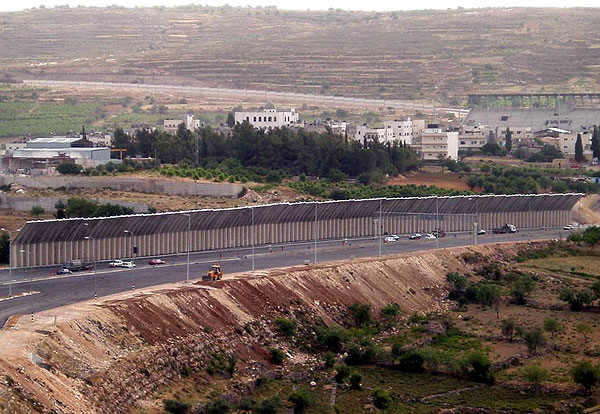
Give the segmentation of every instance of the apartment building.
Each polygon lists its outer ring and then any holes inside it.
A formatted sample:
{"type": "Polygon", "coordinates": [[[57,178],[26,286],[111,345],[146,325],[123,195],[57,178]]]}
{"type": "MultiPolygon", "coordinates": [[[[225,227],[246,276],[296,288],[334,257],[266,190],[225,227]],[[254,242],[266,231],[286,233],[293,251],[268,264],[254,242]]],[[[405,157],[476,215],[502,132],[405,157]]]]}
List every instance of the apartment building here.
{"type": "Polygon", "coordinates": [[[459,133],[456,131],[451,132],[442,130],[437,124],[429,124],[413,142],[411,146],[421,157],[424,161],[436,161],[440,159],[450,159],[457,160],[459,147],[458,142],[458,137],[459,133]]]}

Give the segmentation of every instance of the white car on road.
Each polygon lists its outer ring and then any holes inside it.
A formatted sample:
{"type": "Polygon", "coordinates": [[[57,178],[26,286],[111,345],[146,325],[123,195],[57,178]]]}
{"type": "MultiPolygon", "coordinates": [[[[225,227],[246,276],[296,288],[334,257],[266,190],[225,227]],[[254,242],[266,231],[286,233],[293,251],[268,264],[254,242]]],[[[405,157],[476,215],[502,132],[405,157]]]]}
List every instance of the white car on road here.
{"type": "Polygon", "coordinates": [[[427,235],[426,233],[425,239],[436,239],[437,237],[432,233],[428,233],[427,235]]]}
{"type": "Polygon", "coordinates": [[[136,267],[135,263],[134,263],[130,261],[126,262],[123,262],[121,266],[119,267],[126,268],[134,268],[136,267]]]}
{"type": "Polygon", "coordinates": [[[397,240],[396,238],[392,236],[389,236],[384,238],[384,242],[388,243],[391,242],[396,242],[397,240]]]}

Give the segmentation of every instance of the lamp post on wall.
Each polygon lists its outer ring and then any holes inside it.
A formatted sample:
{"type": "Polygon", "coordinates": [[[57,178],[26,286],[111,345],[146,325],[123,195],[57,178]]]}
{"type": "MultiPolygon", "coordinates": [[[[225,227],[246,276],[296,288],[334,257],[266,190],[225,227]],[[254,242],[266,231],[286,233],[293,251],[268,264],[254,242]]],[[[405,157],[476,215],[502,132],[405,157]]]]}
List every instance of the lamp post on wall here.
{"type": "Polygon", "coordinates": [[[382,254],[382,234],[383,230],[382,215],[382,199],[380,199],[379,202],[379,220],[378,224],[379,232],[378,250],[379,248],[378,255],[381,256],[382,254]]]}
{"type": "MultiPolygon", "coordinates": [[[[30,270],[30,295],[33,295],[33,272],[32,274],[30,270]]],[[[33,306],[33,301],[31,301],[30,308],[31,318],[32,323],[34,319],[33,306]]],[[[18,250],[20,251],[18,252],[22,254],[27,253],[30,260],[28,261],[32,261],[31,260],[30,252],[23,249],[18,250]]],[[[22,262],[24,263],[24,261],[22,258],[22,262]]]]}
{"type": "Polygon", "coordinates": [[[531,239],[531,234],[532,220],[531,213],[532,215],[531,208],[531,195],[529,195],[528,198],[528,241],[532,240],[531,239]]]}
{"type": "Polygon", "coordinates": [[[439,249],[439,239],[441,235],[439,217],[439,197],[440,196],[436,195],[436,226],[437,224],[436,233],[436,239],[435,237],[436,243],[436,249],[439,249]]]}
{"type": "Polygon", "coordinates": [[[252,273],[256,272],[255,271],[255,221],[254,210],[254,206],[250,206],[251,214],[251,243],[252,249],[251,253],[252,259],[252,273]]]}
{"type": "Polygon", "coordinates": [[[317,263],[317,258],[318,238],[318,217],[317,208],[318,204],[319,203],[315,202],[315,219],[314,226],[315,230],[314,241],[314,263],[317,263]]]}
{"type": "Polygon", "coordinates": [[[12,297],[12,258],[11,251],[12,235],[10,231],[4,228],[0,228],[1,231],[8,233],[9,237],[8,247],[9,255],[9,297],[12,297]]]}
{"type": "Polygon", "coordinates": [[[132,236],[132,260],[131,262],[133,266],[131,268],[133,281],[132,282],[132,290],[135,290],[135,274],[134,270],[135,262],[134,264],[136,246],[135,245],[135,236],[133,232],[129,230],[124,230],[124,233],[129,234],[132,236]]]}
{"type": "MultiPolygon", "coordinates": [[[[94,254],[93,264],[94,272],[94,300],[97,300],[97,284],[96,265],[96,255],[94,254]]],[[[90,251],[89,246],[90,242],[96,240],[92,237],[87,236],[83,238],[88,241],[88,261],[89,259],[89,253],[90,251]]]]}
{"type": "Polygon", "coordinates": [[[190,284],[190,241],[191,219],[191,213],[187,213],[183,215],[188,217],[187,236],[186,246],[187,248],[187,259],[186,278],[186,284],[190,284]]]}

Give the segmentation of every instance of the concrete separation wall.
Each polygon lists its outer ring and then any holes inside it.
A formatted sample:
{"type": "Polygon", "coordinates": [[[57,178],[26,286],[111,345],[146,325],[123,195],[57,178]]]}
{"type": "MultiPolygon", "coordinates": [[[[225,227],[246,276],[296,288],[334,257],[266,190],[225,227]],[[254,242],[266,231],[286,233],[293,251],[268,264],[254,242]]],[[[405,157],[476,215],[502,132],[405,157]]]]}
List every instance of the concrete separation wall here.
{"type": "MultiPolygon", "coordinates": [[[[6,210],[29,211],[35,206],[39,206],[48,212],[54,211],[56,203],[61,199],[66,205],[66,198],[52,197],[39,197],[17,196],[13,196],[5,194],[0,194],[0,209],[6,210]]],[[[147,204],[115,200],[95,199],[100,203],[105,204],[109,203],[131,208],[133,209],[135,213],[147,213],[149,207],[147,204]]]]}
{"type": "Polygon", "coordinates": [[[133,191],[149,193],[168,194],[190,196],[233,197],[237,197],[243,186],[239,184],[198,182],[161,179],[157,179],[126,177],[98,177],[76,176],[62,176],[55,176],[25,177],[0,176],[0,185],[17,184],[25,187],[36,188],[53,188],[64,187],[68,189],[73,188],[88,188],[101,189],[106,188],[114,190],[133,191]]]}
{"type": "Polygon", "coordinates": [[[27,222],[11,244],[11,253],[15,267],[59,264],[67,260],[80,259],[89,248],[84,237],[93,237],[91,256],[98,260],[107,260],[130,256],[134,246],[138,247],[138,256],[156,256],[181,253],[188,251],[202,251],[282,243],[360,237],[378,237],[384,234],[406,234],[415,232],[428,233],[439,227],[448,232],[472,232],[476,222],[480,228],[489,230],[509,222],[520,228],[561,227],[571,222],[571,210],[584,194],[544,194],[540,195],[505,195],[376,199],[322,202],[290,203],[223,209],[213,209],[100,218],[35,221],[27,222]],[[21,248],[30,253],[26,255],[16,254],[21,248]],[[131,234],[124,234],[124,229],[132,230],[131,234]]]}

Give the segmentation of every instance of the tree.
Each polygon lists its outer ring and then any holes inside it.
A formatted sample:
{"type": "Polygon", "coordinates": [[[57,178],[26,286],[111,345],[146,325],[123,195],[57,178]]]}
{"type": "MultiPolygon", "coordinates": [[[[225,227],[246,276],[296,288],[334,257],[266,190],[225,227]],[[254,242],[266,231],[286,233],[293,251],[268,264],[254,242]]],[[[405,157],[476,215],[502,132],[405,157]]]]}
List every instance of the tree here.
{"type": "Polygon", "coordinates": [[[420,352],[414,350],[412,351],[406,351],[400,355],[399,367],[402,371],[407,372],[414,373],[418,373],[423,371],[424,359],[420,352]]]}
{"type": "Polygon", "coordinates": [[[598,129],[596,125],[593,127],[591,143],[592,155],[593,158],[598,158],[599,156],[599,152],[597,151],[598,141],[598,129]]]}
{"type": "Polygon", "coordinates": [[[582,310],[584,306],[589,305],[594,301],[594,294],[591,290],[587,289],[576,291],[571,288],[562,288],[559,293],[559,299],[566,302],[570,305],[571,310],[576,311],[582,310]]]}
{"type": "Polygon", "coordinates": [[[266,398],[256,407],[255,407],[253,412],[257,414],[276,414],[278,410],[281,405],[281,400],[278,394],[270,398],[266,398]]]}
{"type": "Polygon", "coordinates": [[[502,156],[506,155],[506,150],[502,148],[499,144],[490,142],[485,144],[481,147],[481,153],[485,155],[502,156]]]}
{"type": "Polygon", "coordinates": [[[269,351],[271,358],[271,363],[275,365],[280,365],[284,362],[285,356],[284,352],[279,349],[275,348],[271,348],[269,351]]]}
{"type": "Polygon", "coordinates": [[[590,393],[592,388],[596,386],[600,381],[600,367],[593,365],[588,361],[581,361],[574,366],[571,371],[571,375],[574,381],[582,386],[588,394],[590,393]]]}
{"type": "Polygon", "coordinates": [[[0,235],[0,263],[9,263],[10,253],[10,237],[8,232],[2,232],[0,235]]]}
{"type": "Polygon", "coordinates": [[[550,333],[551,337],[553,343],[555,338],[556,333],[561,331],[563,329],[562,328],[557,318],[546,318],[543,325],[545,331],[550,333]]]}
{"type": "Polygon", "coordinates": [[[55,217],[58,219],[62,219],[66,218],[66,214],[65,211],[66,207],[65,203],[61,200],[58,200],[55,204],[55,210],[56,208],[55,217]]]}
{"type": "Polygon", "coordinates": [[[30,213],[38,218],[41,214],[45,213],[45,209],[42,207],[38,205],[34,206],[33,206],[30,213]]]}
{"type": "Polygon", "coordinates": [[[381,410],[385,410],[390,407],[391,403],[392,403],[392,399],[388,391],[379,388],[375,388],[372,394],[373,402],[375,407],[381,410]]]}
{"type": "Polygon", "coordinates": [[[523,332],[523,338],[527,346],[530,355],[535,355],[538,348],[546,344],[546,339],[542,332],[539,328],[536,328],[531,330],[523,332]]]}
{"type": "Polygon", "coordinates": [[[542,382],[547,380],[551,376],[548,370],[544,368],[537,364],[532,364],[524,367],[523,366],[522,373],[525,380],[532,384],[535,390],[537,391],[539,390],[539,386],[542,382]]]}
{"type": "Polygon", "coordinates": [[[593,134],[592,139],[592,145],[593,157],[596,158],[600,159],[600,129],[598,126],[594,126],[593,134]]]}
{"type": "Polygon", "coordinates": [[[60,174],[71,175],[78,174],[82,171],[83,167],[80,165],[76,164],[72,162],[61,162],[56,168],[56,169],[60,174]]]}
{"type": "Polygon", "coordinates": [[[349,309],[353,316],[356,323],[358,327],[364,327],[370,325],[372,320],[371,311],[371,306],[367,304],[363,304],[356,302],[349,307],[349,309]]]}
{"type": "Polygon", "coordinates": [[[275,320],[275,324],[280,333],[285,336],[290,337],[294,336],[296,333],[297,326],[295,321],[287,319],[288,318],[279,318],[275,320]]]}
{"type": "Polygon", "coordinates": [[[545,144],[543,148],[539,151],[533,154],[526,159],[527,162],[551,162],[555,159],[562,158],[564,157],[563,153],[556,146],[549,144],[545,144]]]}
{"type": "Polygon", "coordinates": [[[464,292],[467,286],[468,280],[466,276],[461,274],[457,272],[451,272],[446,275],[446,281],[450,284],[451,288],[451,293],[455,295],[459,295],[464,292]]]}
{"type": "Polygon", "coordinates": [[[575,327],[576,332],[582,334],[584,339],[584,342],[587,343],[588,341],[588,335],[592,333],[593,332],[593,328],[588,324],[584,323],[578,323],[575,327]]]}
{"type": "Polygon", "coordinates": [[[496,310],[498,320],[499,318],[499,307],[501,295],[500,289],[497,285],[489,283],[482,283],[478,288],[476,294],[476,299],[480,302],[487,305],[496,310]]]}
{"type": "Polygon", "coordinates": [[[520,275],[511,287],[511,294],[515,300],[518,304],[522,305],[526,303],[526,298],[534,291],[536,286],[534,281],[531,277],[524,275],[520,275]]]}
{"type": "Polygon", "coordinates": [[[359,374],[355,373],[355,374],[350,375],[349,382],[350,380],[350,388],[354,390],[361,390],[361,386],[362,376],[359,374]]]}
{"type": "Polygon", "coordinates": [[[505,135],[506,137],[505,143],[505,147],[506,151],[510,153],[512,149],[512,132],[509,127],[507,127],[505,135]]]}
{"type": "Polygon", "coordinates": [[[521,334],[521,328],[513,317],[502,321],[501,326],[501,330],[502,334],[510,341],[508,342],[513,342],[515,336],[521,334]]]}
{"type": "Polygon", "coordinates": [[[579,162],[583,162],[587,158],[585,158],[581,134],[579,132],[577,135],[575,146],[575,161],[579,162]]]}
{"type": "Polygon", "coordinates": [[[345,379],[350,375],[350,368],[346,365],[338,365],[336,368],[336,374],[334,375],[334,379],[336,383],[340,384],[344,383],[345,379]]]}
{"type": "Polygon", "coordinates": [[[305,411],[311,404],[311,399],[309,393],[304,389],[299,389],[292,392],[288,395],[288,399],[293,405],[294,409],[294,413],[301,413],[305,411]]]}
{"type": "Polygon", "coordinates": [[[380,311],[381,315],[389,322],[393,320],[399,313],[400,309],[398,304],[394,303],[392,303],[383,307],[380,311]]]}
{"type": "Polygon", "coordinates": [[[481,351],[473,351],[467,358],[467,362],[471,368],[469,372],[469,376],[472,380],[480,382],[485,382],[489,383],[493,382],[493,377],[490,372],[491,364],[489,359],[486,354],[481,351]]]}
{"type": "Polygon", "coordinates": [[[229,112],[227,116],[227,120],[226,122],[229,127],[232,128],[235,126],[235,117],[233,112],[229,112]]]}

